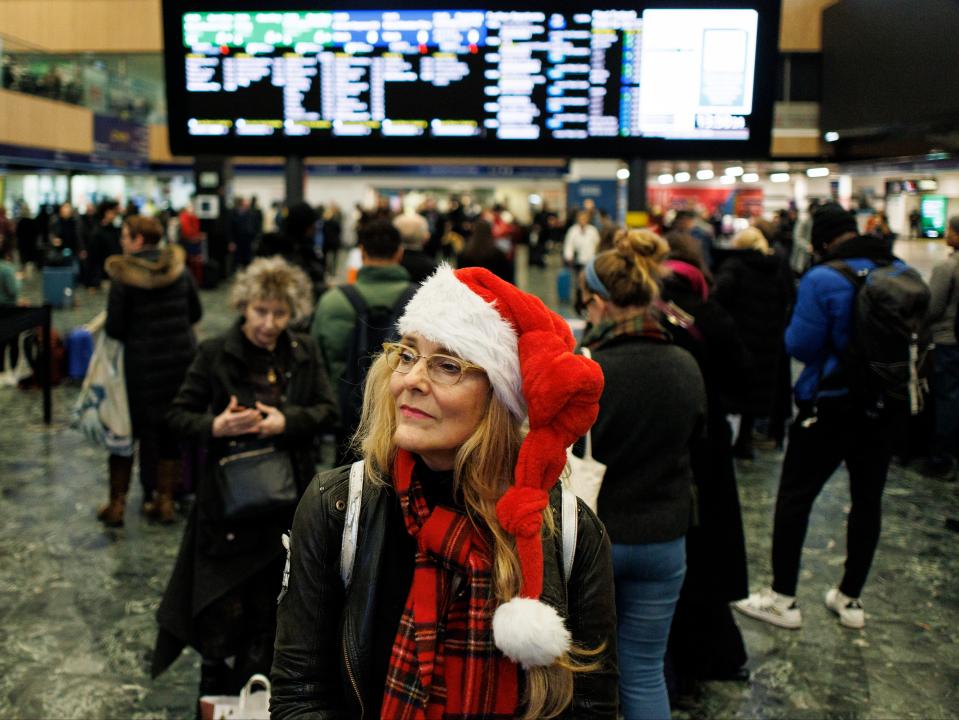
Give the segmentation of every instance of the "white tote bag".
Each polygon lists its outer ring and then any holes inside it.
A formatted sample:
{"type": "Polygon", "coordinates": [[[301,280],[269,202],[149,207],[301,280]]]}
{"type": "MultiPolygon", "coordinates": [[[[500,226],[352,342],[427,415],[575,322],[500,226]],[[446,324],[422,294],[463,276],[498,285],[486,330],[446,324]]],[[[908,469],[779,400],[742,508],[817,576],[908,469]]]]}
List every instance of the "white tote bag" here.
{"type": "Polygon", "coordinates": [[[132,429],[124,373],[124,344],[107,336],[105,332],[100,331],[79,396],[71,414],[71,427],[81,432],[94,444],[108,450],[111,454],[130,457],[133,452],[132,429]]]}
{"type": "Polygon", "coordinates": [[[255,674],[247,682],[238,696],[204,696],[200,698],[201,720],[270,720],[269,704],[271,695],[271,687],[270,682],[263,674],[255,674]],[[259,692],[254,693],[253,689],[258,686],[263,689],[259,692]]]}
{"type": "MultiPolygon", "coordinates": [[[[584,457],[580,458],[574,455],[572,446],[567,449],[567,459],[570,470],[565,482],[567,487],[590,507],[596,513],[598,497],[606,469],[606,465],[596,460],[592,454],[591,430],[586,433],[584,457]]],[[[591,352],[585,346],[582,350],[584,357],[591,358],[591,352]]]]}

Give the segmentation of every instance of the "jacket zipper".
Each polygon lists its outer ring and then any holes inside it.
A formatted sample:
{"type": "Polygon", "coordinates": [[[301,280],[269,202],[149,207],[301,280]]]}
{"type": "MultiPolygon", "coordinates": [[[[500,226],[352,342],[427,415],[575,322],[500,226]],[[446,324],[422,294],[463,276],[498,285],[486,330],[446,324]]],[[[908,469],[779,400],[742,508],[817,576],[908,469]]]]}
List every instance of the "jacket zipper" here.
{"type": "Polygon", "coordinates": [[[348,676],[353,689],[360,706],[360,720],[362,720],[365,714],[365,710],[362,698],[350,664],[346,646],[346,638],[344,633],[343,644],[343,651],[344,659],[348,676]]]}

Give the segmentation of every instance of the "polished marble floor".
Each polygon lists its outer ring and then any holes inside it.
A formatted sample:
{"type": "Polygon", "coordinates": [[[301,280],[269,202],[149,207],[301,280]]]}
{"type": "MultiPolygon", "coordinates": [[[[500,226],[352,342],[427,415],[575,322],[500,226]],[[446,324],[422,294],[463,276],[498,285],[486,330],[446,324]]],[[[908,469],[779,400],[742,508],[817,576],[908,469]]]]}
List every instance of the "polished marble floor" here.
{"type": "MultiPolygon", "coordinates": [[[[106,459],[66,427],[66,419],[78,389],[64,384],[54,391],[54,424],[43,426],[39,393],[0,387],[0,405],[6,418],[0,442],[0,718],[192,718],[199,669],[197,656],[189,651],[157,681],[149,680],[148,664],[155,633],[154,614],[174,558],[184,522],[167,527],[150,524],[131,511],[124,530],[105,530],[94,518],[94,507],[106,497],[106,459]]],[[[806,624],[800,631],[777,630],[748,619],[739,619],[750,652],[751,681],[740,683],[709,683],[696,700],[674,713],[676,718],[724,718],[878,719],[959,717],[959,536],[944,527],[944,518],[959,516],[959,496],[955,485],[925,478],[911,469],[894,466],[886,493],[883,535],[865,597],[867,628],[857,632],[841,628],[821,603],[822,593],[839,578],[843,559],[844,517],[850,500],[843,472],[836,475],[816,504],[808,534],[799,593],[806,624]]],[[[782,453],[760,450],[757,459],[738,465],[753,587],[768,581],[771,517],[782,453]]],[[[205,336],[220,332],[230,321],[223,289],[202,293],[206,314],[200,329],[205,336]]],[[[104,296],[83,294],[76,309],[55,312],[55,323],[62,331],[87,320],[103,307],[104,296]]],[[[897,251],[912,258],[925,272],[945,250],[935,243],[900,243],[897,251]]],[[[552,271],[532,270],[529,284],[555,306],[552,271]]],[[[27,284],[27,296],[36,297],[36,280],[27,284]]],[[[129,507],[140,505],[136,489],[129,507]]]]}

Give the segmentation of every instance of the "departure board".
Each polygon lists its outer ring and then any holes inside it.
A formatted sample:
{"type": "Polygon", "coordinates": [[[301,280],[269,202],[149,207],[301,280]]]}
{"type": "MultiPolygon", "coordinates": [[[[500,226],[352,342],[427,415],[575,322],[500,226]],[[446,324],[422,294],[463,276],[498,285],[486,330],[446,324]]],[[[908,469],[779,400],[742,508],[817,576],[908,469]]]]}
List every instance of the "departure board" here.
{"type": "Polygon", "coordinates": [[[763,131],[768,151],[768,117],[758,122],[756,87],[762,12],[755,7],[578,8],[567,4],[550,9],[488,7],[381,9],[359,6],[285,10],[260,6],[240,10],[235,2],[229,9],[196,7],[166,15],[166,30],[171,139],[187,153],[204,148],[325,155],[355,152],[507,152],[564,153],[636,149],[656,140],[663,147],[682,141],[746,144],[763,131]]]}

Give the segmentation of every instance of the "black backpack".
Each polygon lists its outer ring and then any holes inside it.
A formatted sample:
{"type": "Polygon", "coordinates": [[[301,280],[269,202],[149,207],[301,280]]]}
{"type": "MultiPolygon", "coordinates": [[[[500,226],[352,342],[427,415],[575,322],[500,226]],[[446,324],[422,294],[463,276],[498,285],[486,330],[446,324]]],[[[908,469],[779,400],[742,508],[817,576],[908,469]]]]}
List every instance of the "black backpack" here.
{"type": "Polygon", "coordinates": [[[920,413],[929,390],[928,377],[931,337],[925,322],[931,296],[929,287],[915,269],[906,265],[880,264],[870,270],[856,271],[845,262],[839,260],[826,263],[852,282],[856,289],[850,341],[841,357],[843,377],[851,392],[869,407],[889,407],[907,410],[912,416],[920,413]]]}
{"type": "Polygon", "coordinates": [[[370,307],[354,285],[344,285],[339,288],[355,310],[356,318],[347,353],[345,369],[338,385],[338,397],[342,425],[346,440],[350,438],[358,425],[362,409],[365,380],[374,357],[382,351],[382,344],[396,339],[396,323],[419,286],[411,283],[400,295],[393,306],[376,306],[370,307]]]}

